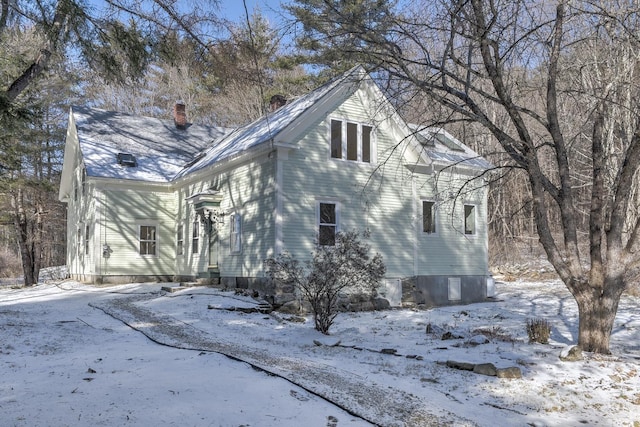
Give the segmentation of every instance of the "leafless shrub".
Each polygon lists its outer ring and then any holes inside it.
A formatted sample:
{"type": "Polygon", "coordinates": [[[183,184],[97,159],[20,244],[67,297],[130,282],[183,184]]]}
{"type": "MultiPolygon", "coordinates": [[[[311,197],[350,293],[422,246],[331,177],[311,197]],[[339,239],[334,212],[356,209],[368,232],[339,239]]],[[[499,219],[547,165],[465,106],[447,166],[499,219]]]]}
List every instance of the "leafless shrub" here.
{"type": "MultiPolygon", "coordinates": [[[[379,282],[384,276],[386,269],[380,254],[376,254],[371,258],[369,254],[370,247],[361,242],[360,232],[355,231],[348,232],[337,232],[335,238],[335,245],[317,245],[311,255],[311,259],[303,263],[298,262],[292,254],[285,252],[276,257],[265,260],[267,273],[271,279],[284,283],[292,283],[304,298],[308,300],[312,308],[316,330],[327,334],[338,312],[338,304],[339,294],[346,291],[374,295],[379,282]]],[[[368,237],[368,233],[364,232],[363,237],[368,237]]]]}
{"type": "Polygon", "coordinates": [[[551,327],[548,321],[544,319],[538,318],[532,319],[527,319],[526,325],[527,333],[529,338],[529,342],[532,343],[534,342],[544,344],[548,344],[551,331],[551,327]]]}

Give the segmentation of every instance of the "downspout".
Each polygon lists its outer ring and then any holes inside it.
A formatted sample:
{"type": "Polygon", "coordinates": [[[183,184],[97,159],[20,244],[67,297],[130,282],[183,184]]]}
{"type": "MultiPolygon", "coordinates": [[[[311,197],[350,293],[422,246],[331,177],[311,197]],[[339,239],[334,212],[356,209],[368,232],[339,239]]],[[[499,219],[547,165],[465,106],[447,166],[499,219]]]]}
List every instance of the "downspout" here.
{"type": "Polygon", "coordinates": [[[276,256],[282,253],[283,247],[283,213],[284,197],[283,190],[284,160],[286,160],[287,152],[282,148],[278,147],[276,150],[276,175],[275,184],[276,202],[274,219],[275,217],[275,243],[274,247],[275,253],[272,255],[276,256]]]}
{"type": "Polygon", "coordinates": [[[412,207],[413,227],[414,231],[413,240],[413,276],[418,276],[418,254],[419,256],[418,237],[419,230],[418,223],[418,211],[417,192],[415,174],[412,173],[411,176],[412,200],[411,201],[412,207]]]}

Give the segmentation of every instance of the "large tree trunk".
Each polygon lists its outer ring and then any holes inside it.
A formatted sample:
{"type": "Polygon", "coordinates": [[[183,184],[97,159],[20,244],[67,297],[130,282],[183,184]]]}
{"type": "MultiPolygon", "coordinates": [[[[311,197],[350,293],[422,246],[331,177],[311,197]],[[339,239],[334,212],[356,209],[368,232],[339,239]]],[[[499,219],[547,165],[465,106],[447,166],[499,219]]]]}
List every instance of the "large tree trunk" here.
{"type": "Polygon", "coordinates": [[[31,286],[37,283],[39,270],[39,261],[34,260],[34,256],[40,252],[33,250],[37,245],[32,238],[29,228],[29,221],[24,204],[23,189],[19,189],[12,196],[12,201],[14,209],[14,224],[18,240],[23,270],[25,286],[31,286]]]}
{"type": "Polygon", "coordinates": [[[579,310],[579,326],[578,345],[585,351],[607,354],[610,353],[609,347],[611,334],[619,302],[624,286],[622,279],[605,281],[603,291],[596,287],[589,287],[585,286],[582,292],[574,294],[579,310]]]}

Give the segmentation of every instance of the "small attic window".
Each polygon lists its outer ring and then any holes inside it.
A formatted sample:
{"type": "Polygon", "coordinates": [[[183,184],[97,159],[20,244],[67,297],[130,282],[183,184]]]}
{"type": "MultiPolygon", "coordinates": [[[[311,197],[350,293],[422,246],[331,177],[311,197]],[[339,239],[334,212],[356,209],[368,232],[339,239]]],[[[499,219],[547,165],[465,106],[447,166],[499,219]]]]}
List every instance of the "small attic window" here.
{"type": "Polygon", "coordinates": [[[118,153],[117,156],[117,161],[119,165],[129,167],[136,167],[137,165],[137,161],[134,155],[129,153],[118,153]]]}
{"type": "Polygon", "coordinates": [[[448,148],[452,150],[464,152],[466,150],[459,145],[445,134],[443,133],[436,133],[434,137],[437,140],[448,148]]]}

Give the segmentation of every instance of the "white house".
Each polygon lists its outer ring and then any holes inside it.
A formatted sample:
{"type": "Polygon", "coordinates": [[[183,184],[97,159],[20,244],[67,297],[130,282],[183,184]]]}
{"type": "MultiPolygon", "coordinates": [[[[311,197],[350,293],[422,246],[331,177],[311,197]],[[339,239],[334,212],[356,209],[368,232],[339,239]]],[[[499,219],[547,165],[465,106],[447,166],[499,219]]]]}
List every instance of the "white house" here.
{"type": "Polygon", "coordinates": [[[70,112],[59,199],[68,204],[67,261],[72,278],[92,283],[113,283],[137,281],[186,281],[206,278],[226,286],[256,289],[276,302],[286,300],[289,290],[270,283],[265,276],[264,259],[285,250],[304,260],[316,243],[331,244],[336,230],[369,229],[371,250],[382,254],[388,273],[380,292],[394,305],[405,303],[448,304],[484,300],[489,273],[486,216],[486,191],[481,176],[491,165],[442,129],[420,129],[405,123],[362,67],[358,67],[291,103],[277,97],[273,110],[257,121],[235,130],[187,124],[184,106],[177,103],[173,120],[168,121],[73,106],[70,112]]]}

